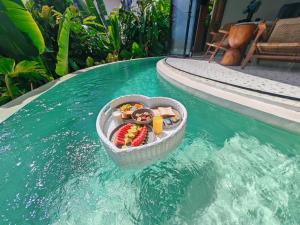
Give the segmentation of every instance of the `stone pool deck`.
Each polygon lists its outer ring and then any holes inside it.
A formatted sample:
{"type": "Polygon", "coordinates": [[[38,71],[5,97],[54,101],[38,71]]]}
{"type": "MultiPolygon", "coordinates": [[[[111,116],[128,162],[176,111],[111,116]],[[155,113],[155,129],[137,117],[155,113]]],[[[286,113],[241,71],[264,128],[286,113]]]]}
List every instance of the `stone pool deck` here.
{"type": "Polygon", "coordinates": [[[157,69],[160,75],[165,79],[177,86],[195,95],[236,111],[245,114],[272,125],[286,129],[293,132],[300,133],[300,70],[297,68],[293,68],[259,65],[250,65],[243,70],[238,67],[225,67],[215,63],[209,63],[205,60],[197,59],[193,59],[171,58],[169,57],[158,62],[157,69]]]}

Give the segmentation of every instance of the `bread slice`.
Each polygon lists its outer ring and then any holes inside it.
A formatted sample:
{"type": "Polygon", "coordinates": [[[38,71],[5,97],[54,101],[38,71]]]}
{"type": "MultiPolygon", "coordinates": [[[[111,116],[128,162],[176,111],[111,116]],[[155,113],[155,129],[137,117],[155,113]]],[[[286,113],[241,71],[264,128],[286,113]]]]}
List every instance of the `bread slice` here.
{"type": "Polygon", "coordinates": [[[154,116],[161,116],[160,111],[157,109],[152,109],[152,110],[154,114],[154,116]]]}
{"type": "Polygon", "coordinates": [[[173,111],[171,107],[158,107],[158,111],[159,111],[161,116],[164,117],[172,117],[177,115],[173,112],[173,111]]]}

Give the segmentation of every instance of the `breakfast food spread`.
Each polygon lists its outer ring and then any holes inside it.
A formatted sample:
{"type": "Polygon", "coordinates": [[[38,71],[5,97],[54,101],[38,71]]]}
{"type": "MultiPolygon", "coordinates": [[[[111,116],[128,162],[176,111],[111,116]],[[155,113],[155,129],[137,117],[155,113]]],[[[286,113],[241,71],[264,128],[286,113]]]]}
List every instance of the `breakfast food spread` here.
{"type": "Polygon", "coordinates": [[[155,116],[159,116],[163,117],[163,124],[165,128],[170,128],[177,124],[179,121],[180,120],[179,113],[171,107],[159,107],[152,110],[155,116]]]}
{"type": "Polygon", "coordinates": [[[128,103],[121,105],[119,109],[119,110],[122,114],[122,118],[125,119],[126,119],[130,118],[133,112],[138,109],[144,108],[144,105],[139,103],[128,103]]]}
{"type": "Polygon", "coordinates": [[[158,107],[153,109],[145,108],[142,103],[126,103],[117,108],[117,112],[120,112],[119,116],[122,121],[128,121],[119,127],[113,133],[111,140],[117,148],[122,148],[135,147],[140,146],[146,143],[146,138],[149,132],[154,132],[154,134],[158,135],[162,132],[164,128],[170,128],[177,124],[180,119],[178,112],[171,107],[158,107]],[[152,123],[150,123],[153,119],[154,116],[157,119],[152,123]],[[150,124],[149,130],[145,124],[150,124]],[[162,118],[160,120],[157,118],[162,118]],[[132,120],[128,119],[132,118],[132,120]]]}
{"type": "Polygon", "coordinates": [[[133,116],[133,120],[134,119],[138,122],[150,122],[152,119],[152,115],[149,111],[145,111],[143,112],[139,112],[135,113],[135,115],[133,116]]]}
{"type": "Polygon", "coordinates": [[[97,131],[104,148],[115,163],[122,168],[141,168],[165,157],[167,153],[175,150],[183,138],[187,119],[187,112],[184,106],[175,99],[163,97],[149,97],[141,95],[128,95],[115,98],[102,107],[97,117],[96,126],[97,131]]]}
{"type": "Polygon", "coordinates": [[[170,107],[158,107],[158,110],[160,114],[160,116],[165,117],[173,117],[177,115],[174,113],[172,108],[170,107]]]}

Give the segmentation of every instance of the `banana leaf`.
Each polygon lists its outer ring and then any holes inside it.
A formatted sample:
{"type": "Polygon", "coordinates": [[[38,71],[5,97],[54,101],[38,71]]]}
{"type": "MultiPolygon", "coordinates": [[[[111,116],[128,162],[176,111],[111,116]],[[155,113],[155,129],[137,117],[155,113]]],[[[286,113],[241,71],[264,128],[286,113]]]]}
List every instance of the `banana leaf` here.
{"type": "Polygon", "coordinates": [[[98,7],[99,13],[103,20],[104,19],[105,21],[104,17],[105,18],[106,15],[107,17],[107,13],[105,5],[103,1],[104,0],[96,0],[97,5],[98,7]]]}
{"type": "Polygon", "coordinates": [[[67,8],[60,23],[58,35],[58,41],[57,39],[59,50],[57,56],[56,73],[61,76],[62,76],[68,73],[69,66],[68,64],[69,44],[69,40],[71,25],[71,20],[73,16],[71,11],[67,8]]]}
{"type": "Polygon", "coordinates": [[[84,18],[82,22],[83,22],[84,25],[91,25],[101,29],[102,31],[104,28],[104,26],[102,24],[95,22],[96,18],[95,16],[89,16],[85,18],[84,18]]]}
{"type": "Polygon", "coordinates": [[[43,53],[45,49],[45,43],[41,31],[29,12],[25,9],[23,3],[19,0],[0,0],[0,51],[2,55],[14,58],[14,59],[19,60],[30,57],[34,57],[39,55],[43,53]]]}
{"type": "Polygon", "coordinates": [[[16,76],[25,78],[32,81],[37,80],[39,80],[50,81],[54,79],[50,76],[48,76],[44,67],[40,62],[36,61],[31,61],[26,60],[19,62],[15,67],[14,71],[11,75],[12,77],[16,76]]]}
{"type": "Polygon", "coordinates": [[[14,69],[15,63],[16,62],[12,59],[8,58],[0,58],[0,74],[4,75],[7,74],[12,73],[14,69]]]}
{"type": "Polygon", "coordinates": [[[116,13],[111,13],[111,15],[109,17],[108,35],[109,35],[110,42],[112,46],[113,50],[115,53],[119,53],[121,46],[121,34],[119,22],[118,17],[116,13]]]}
{"type": "Polygon", "coordinates": [[[6,88],[8,94],[12,99],[19,95],[21,92],[18,87],[16,82],[14,82],[15,78],[23,78],[30,81],[34,83],[40,81],[50,81],[53,79],[52,77],[47,75],[46,71],[42,63],[38,61],[30,61],[26,60],[19,62],[16,66],[14,60],[9,58],[0,58],[0,75],[3,75],[6,88]]]}
{"type": "Polygon", "coordinates": [[[94,0],[85,0],[85,2],[87,6],[89,13],[97,17],[98,21],[105,26],[106,24],[105,19],[105,15],[107,15],[106,11],[105,6],[102,0],[97,0],[95,5],[94,0]]]}

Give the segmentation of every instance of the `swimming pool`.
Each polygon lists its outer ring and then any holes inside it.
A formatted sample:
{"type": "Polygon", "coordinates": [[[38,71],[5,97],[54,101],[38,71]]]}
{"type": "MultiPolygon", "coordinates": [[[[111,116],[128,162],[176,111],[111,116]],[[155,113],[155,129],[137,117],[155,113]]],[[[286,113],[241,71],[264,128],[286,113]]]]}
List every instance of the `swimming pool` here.
{"type": "Polygon", "coordinates": [[[300,136],[276,128],[194,97],[176,88],[157,76],[155,66],[158,59],[145,59],[135,61],[123,62],[102,67],[83,73],[58,85],[36,99],[0,125],[0,224],[110,224],[164,224],[300,224],[300,136]],[[163,96],[175,98],[185,105],[189,113],[185,136],[180,146],[164,160],[145,168],[137,170],[121,170],[110,159],[101,145],[95,127],[96,118],[101,107],[110,100],[118,96],[132,93],[150,96],[163,96]]]}

